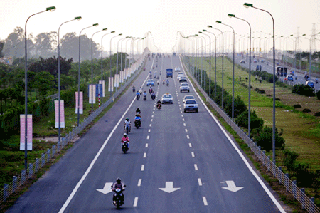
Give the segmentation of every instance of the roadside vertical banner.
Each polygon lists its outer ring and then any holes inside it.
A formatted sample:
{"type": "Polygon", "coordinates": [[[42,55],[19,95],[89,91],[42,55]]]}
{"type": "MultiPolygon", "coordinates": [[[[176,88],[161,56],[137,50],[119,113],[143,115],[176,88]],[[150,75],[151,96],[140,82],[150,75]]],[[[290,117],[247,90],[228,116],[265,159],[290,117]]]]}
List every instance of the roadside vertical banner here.
{"type": "Polygon", "coordinates": [[[101,96],[102,92],[102,84],[96,84],[95,87],[96,88],[95,92],[95,96],[99,98],[101,96]]]}
{"type": "Polygon", "coordinates": [[[95,97],[96,93],[96,85],[92,84],[90,84],[89,87],[89,103],[93,104],[95,103],[95,99],[96,95],[95,97]]]}
{"type": "Polygon", "coordinates": [[[100,93],[100,97],[105,97],[105,80],[99,80],[99,84],[103,85],[102,86],[102,93],[100,93]]]}
{"type": "Polygon", "coordinates": [[[113,91],[113,77],[109,77],[108,91],[111,92],[109,91],[113,91]]]}
{"type": "MultiPolygon", "coordinates": [[[[64,105],[64,100],[60,100],[60,128],[65,128],[65,122],[64,105]]],[[[59,116],[58,118],[59,110],[58,106],[59,104],[59,100],[55,100],[54,103],[55,101],[55,128],[59,128],[59,116]]]]}
{"type": "MultiPolygon", "coordinates": [[[[28,115],[27,116],[27,150],[32,150],[32,144],[33,134],[33,130],[32,115],[30,114],[28,115]]],[[[26,115],[22,114],[20,116],[20,150],[25,150],[25,116],[26,115]]]]}
{"type": "Polygon", "coordinates": [[[120,77],[119,82],[122,83],[124,82],[124,77],[123,79],[124,75],[124,71],[120,71],[120,76],[119,74],[120,77]]]}
{"type": "MultiPolygon", "coordinates": [[[[83,94],[81,90],[80,92],[80,101],[79,114],[83,114],[83,94]]],[[[78,92],[75,92],[75,111],[76,115],[78,113],[77,108],[78,110],[78,92]]]]}
{"type": "Polygon", "coordinates": [[[119,74],[115,74],[115,77],[116,81],[115,79],[116,84],[115,87],[117,87],[118,89],[120,80],[120,75],[119,74]]]}

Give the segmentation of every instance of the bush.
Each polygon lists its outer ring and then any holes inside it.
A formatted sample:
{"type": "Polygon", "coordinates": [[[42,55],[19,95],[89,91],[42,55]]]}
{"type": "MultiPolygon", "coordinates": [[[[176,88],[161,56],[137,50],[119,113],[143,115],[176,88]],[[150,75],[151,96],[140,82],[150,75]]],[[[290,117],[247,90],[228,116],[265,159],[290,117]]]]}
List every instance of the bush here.
{"type": "Polygon", "coordinates": [[[305,109],[304,108],[302,112],[307,113],[311,112],[311,110],[306,108],[305,109]]]}
{"type": "Polygon", "coordinates": [[[316,112],[315,114],[314,112],[314,116],[320,116],[320,112],[316,112]]]}
{"type": "Polygon", "coordinates": [[[301,108],[301,105],[299,104],[295,105],[292,106],[296,109],[297,108],[301,108]]]}
{"type": "Polygon", "coordinates": [[[317,99],[319,99],[320,101],[320,90],[318,91],[317,91],[316,95],[317,99]]]}
{"type": "Polygon", "coordinates": [[[313,91],[313,87],[312,89],[309,85],[305,85],[299,84],[298,85],[294,85],[293,90],[292,88],[292,93],[296,93],[300,95],[304,95],[310,97],[316,96],[315,95],[313,91]]]}
{"type": "MultiPolygon", "coordinates": [[[[258,131],[254,138],[257,143],[258,146],[261,146],[261,148],[267,151],[270,151],[272,148],[272,128],[270,127],[265,127],[260,131],[258,131]]],[[[280,136],[276,127],[275,134],[275,147],[282,149],[284,148],[285,144],[284,138],[280,136]]]]}
{"type": "MultiPolygon", "coordinates": [[[[250,118],[251,122],[250,123],[250,127],[252,130],[255,129],[262,129],[264,121],[256,115],[256,113],[253,109],[250,114],[250,118]]],[[[246,110],[240,114],[235,120],[235,121],[238,125],[238,126],[246,128],[248,127],[248,110],[246,110]]]]}

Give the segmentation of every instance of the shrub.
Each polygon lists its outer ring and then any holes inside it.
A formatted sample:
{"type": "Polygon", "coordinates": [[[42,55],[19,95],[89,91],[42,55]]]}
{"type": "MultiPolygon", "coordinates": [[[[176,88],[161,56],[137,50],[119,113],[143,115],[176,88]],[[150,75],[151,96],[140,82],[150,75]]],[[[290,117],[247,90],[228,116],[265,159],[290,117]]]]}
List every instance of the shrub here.
{"type": "Polygon", "coordinates": [[[299,104],[295,105],[292,106],[296,109],[297,108],[301,108],[301,105],[299,104]]]}
{"type": "Polygon", "coordinates": [[[315,114],[314,112],[314,116],[320,116],[320,112],[316,112],[315,114]]]}
{"type": "Polygon", "coordinates": [[[319,99],[320,101],[320,90],[318,91],[317,91],[316,95],[317,99],[319,99]]]}
{"type": "Polygon", "coordinates": [[[302,112],[307,113],[311,112],[311,110],[306,108],[305,109],[304,108],[302,112]]]}
{"type": "MultiPolygon", "coordinates": [[[[272,148],[272,128],[270,127],[264,127],[262,130],[257,132],[254,138],[257,143],[258,146],[261,146],[261,148],[267,151],[270,151],[272,148]]],[[[283,137],[280,136],[276,127],[275,134],[275,147],[282,149],[283,149],[285,145],[284,142],[285,142],[283,137]]]]}
{"type": "MultiPolygon", "coordinates": [[[[255,129],[261,129],[263,126],[264,121],[256,115],[256,113],[253,109],[250,114],[250,127],[252,130],[255,129]]],[[[248,126],[248,110],[246,110],[240,114],[235,120],[235,121],[240,127],[244,127],[247,128],[248,126]]]]}
{"type": "Polygon", "coordinates": [[[294,85],[293,90],[292,88],[292,93],[296,93],[300,95],[304,95],[310,97],[316,96],[315,95],[313,91],[313,87],[312,89],[309,85],[305,85],[299,84],[298,85],[294,85]]]}

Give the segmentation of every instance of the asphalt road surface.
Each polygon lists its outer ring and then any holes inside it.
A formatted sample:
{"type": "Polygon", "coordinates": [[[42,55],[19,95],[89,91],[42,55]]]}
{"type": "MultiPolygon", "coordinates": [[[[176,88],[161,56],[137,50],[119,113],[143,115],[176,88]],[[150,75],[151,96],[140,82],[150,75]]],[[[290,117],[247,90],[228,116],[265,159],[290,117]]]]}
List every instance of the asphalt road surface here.
{"type": "MultiPolygon", "coordinates": [[[[56,164],[23,195],[19,198],[15,204],[8,212],[113,212],[121,211],[130,212],[259,212],[284,212],[281,206],[261,179],[252,168],[242,153],[213,117],[207,110],[192,87],[189,94],[194,95],[199,105],[199,113],[183,113],[182,99],[185,94],[181,94],[175,72],[173,78],[169,80],[169,86],[161,84],[154,86],[158,99],[165,93],[171,93],[174,97],[173,104],[163,105],[161,110],[155,109],[155,101],[151,101],[149,93],[145,102],[142,98],[137,101],[133,92],[129,89],[112,108],[83,136],[76,143],[56,164]],[[137,130],[134,126],[129,134],[130,142],[130,149],[126,155],[121,152],[121,138],[124,132],[123,125],[124,119],[128,117],[133,122],[135,111],[138,106],[142,112],[142,127],[137,130]],[[125,203],[119,211],[112,205],[112,193],[109,186],[117,177],[121,178],[127,186],[125,193],[125,203]]],[[[182,67],[178,56],[172,57],[151,58],[146,68],[134,83],[136,88],[141,87],[148,92],[145,82],[149,75],[148,71],[161,73],[159,81],[164,80],[166,68],[182,67]]]]}

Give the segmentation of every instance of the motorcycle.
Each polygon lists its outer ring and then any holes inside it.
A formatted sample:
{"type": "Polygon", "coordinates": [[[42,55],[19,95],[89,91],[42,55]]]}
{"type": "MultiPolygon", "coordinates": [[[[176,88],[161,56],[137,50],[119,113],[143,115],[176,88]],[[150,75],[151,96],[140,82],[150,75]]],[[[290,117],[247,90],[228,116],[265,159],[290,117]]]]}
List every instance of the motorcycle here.
{"type": "Polygon", "coordinates": [[[124,141],[122,145],[122,150],[124,154],[126,154],[128,150],[128,145],[127,141],[124,141]]]}
{"type": "MultiPolygon", "coordinates": [[[[124,189],[118,188],[117,188],[113,190],[115,192],[113,196],[113,202],[114,206],[116,206],[118,210],[123,204],[123,193],[124,189]]],[[[126,187],[126,185],[123,186],[126,187]]]]}
{"type": "Polygon", "coordinates": [[[169,86],[169,82],[168,83],[167,81],[166,86],[169,86]]]}
{"type": "Polygon", "coordinates": [[[127,133],[128,135],[130,131],[131,131],[130,124],[126,124],[126,126],[125,130],[127,133]]]}
{"type": "Polygon", "coordinates": [[[135,126],[138,130],[140,126],[141,128],[141,120],[138,120],[138,119],[134,121],[135,126]]]}
{"type": "Polygon", "coordinates": [[[144,99],[146,102],[146,95],[144,95],[144,99]]]}
{"type": "Polygon", "coordinates": [[[132,90],[134,94],[135,91],[135,88],[133,86],[132,90]]]}
{"type": "Polygon", "coordinates": [[[141,99],[140,98],[140,95],[137,95],[137,100],[141,99]]]}
{"type": "Polygon", "coordinates": [[[153,100],[156,98],[155,94],[152,94],[151,97],[152,101],[153,100]]]}
{"type": "Polygon", "coordinates": [[[161,103],[159,103],[155,106],[160,110],[161,108],[161,103]]]}

